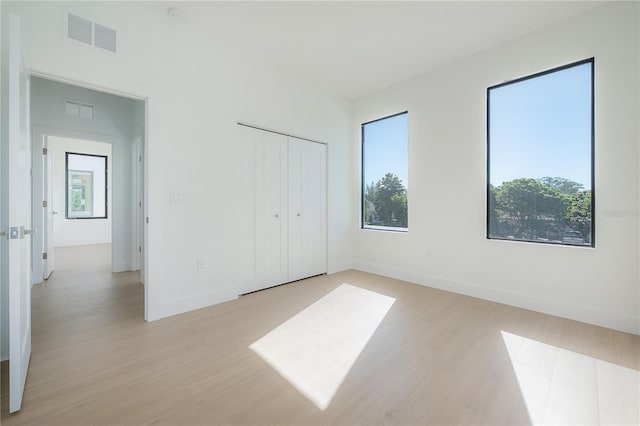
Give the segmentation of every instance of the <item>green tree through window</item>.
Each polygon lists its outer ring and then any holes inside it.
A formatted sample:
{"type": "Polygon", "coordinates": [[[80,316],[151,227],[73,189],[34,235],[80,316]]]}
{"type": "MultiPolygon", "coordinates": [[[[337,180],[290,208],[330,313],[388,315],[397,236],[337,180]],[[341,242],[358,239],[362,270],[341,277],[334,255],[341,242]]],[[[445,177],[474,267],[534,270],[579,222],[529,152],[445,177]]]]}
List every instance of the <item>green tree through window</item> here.
{"type": "Polygon", "coordinates": [[[367,225],[379,225],[403,228],[407,228],[408,224],[407,201],[407,192],[401,180],[395,175],[391,173],[387,173],[384,177],[374,184],[367,185],[365,189],[365,216],[367,225]]]}

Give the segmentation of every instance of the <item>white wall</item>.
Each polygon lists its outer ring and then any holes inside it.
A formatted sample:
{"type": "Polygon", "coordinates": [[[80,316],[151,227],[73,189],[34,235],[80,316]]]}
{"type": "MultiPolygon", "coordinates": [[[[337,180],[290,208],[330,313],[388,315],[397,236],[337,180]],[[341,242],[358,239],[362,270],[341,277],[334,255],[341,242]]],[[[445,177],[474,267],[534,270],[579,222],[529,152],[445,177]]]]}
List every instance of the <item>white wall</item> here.
{"type": "MultiPolygon", "coordinates": [[[[358,230],[354,237],[354,267],[361,269],[444,289],[634,333],[640,333],[639,254],[639,89],[639,3],[615,3],[433,71],[357,100],[354,112],[356,127],[361,123],[405,110],[409,110],[409,232],[405,234],[358,230]],[[488,86],[593,56],[595,60],[595,197],[596,245],[595,249],[491,240],[485,239],[486,185],[486,90],[488,86]]],[[[353,181],[359,186],[359,129],[354,129],[353,181]]],[[[353,200],[352,209],[359,209],[359,200],[353,200]]]]}
{"type": "MultiPolygon", "coordinates": [[[[108,210],[106,219],[66,219],[65,214],[66,193],[65,158],[65,152],[90,154],[107,156],[107,166],[110,171],[112,167],[112,144],[98,142],[65,138],[49,137],[48,142],[49,155],[53,155],[53,198],[51,208],[59,213],[54,216],[54,246],[59,247],[77,245],[111,243],[112,239],[112,190],[111,174],[108,174],[108,180],[107,185],[109,189],[107,193],[108,210]]],[[[95,202],[105,202],[96,198],[95,202]]]]}
{"type": "Polygon", "coordinates": [[[279,72],[227,48],[222,40],[205,40],[179,23],[170,21],[164,10],[131,3],[64,3],[67,10],[119,30],[118,54],[114,54],[62,37],[62,4],[57,2],[37,3],[4,2],[4,6],[22,16],[25,62],[32,70],[148,98],[145,154],[147,186],[145,205],[149,223],[146,229],[147,274],[145,283],[147,318],[151,320],[235,298],[238,293],[234,278],[232,246],[235,228],[243,225],[234,218],[234,200],[238,195],[229,177],[233,175],[237,121],[249,122],[328,143],[328,232],[329,272],[351,267],[351,173],[351,102],[280,76],[279,72]],[[170,192],[183,193],[183,204],[170,204],[170,192]],[[208,266],[205,272],[197,273],[196,260],[203,259],[208,266]]]}
{"type": "MultiPolygon", "coordinates": [[[[113,183],[112,222],[112,268],[114,272],[133,270],[133,251],[131,241],[133,232],[132,219],[132,195],[133,181],[131,159],[131,145],[139,136],[141,124],[135,122],[144,120],[135,114],[137,106],[143,102],[32,76],[31,83],[31,114],[33,149],[34,155],[33,168],[36,172],[42,168],[38,145],[42,143],[44,135],[97,141],[112,145],[113,161],[111,172],[113,183]],[[64,100],[70,100],[94,106],[94,120],[89,120],[65,114],[64,100]]],[[[37,235],[43,235],[41,210],[35,202],[33,215],[37,230],[37,235]]],[[[42,252],[42,238],[36,238],[33,250],[34,259],[38,259],[38,253],[42,252]]],[[[41,264],[34,264],[34,283],[42,280],[41,264]]],[[[42,184],[34,186],[34,199],[38,200],[42,195],[42,184]]],[[[25,45],[25,60],[28,53],[25,45]]],[[[69,243],[75,240],[70,238],[69,243]]]]}

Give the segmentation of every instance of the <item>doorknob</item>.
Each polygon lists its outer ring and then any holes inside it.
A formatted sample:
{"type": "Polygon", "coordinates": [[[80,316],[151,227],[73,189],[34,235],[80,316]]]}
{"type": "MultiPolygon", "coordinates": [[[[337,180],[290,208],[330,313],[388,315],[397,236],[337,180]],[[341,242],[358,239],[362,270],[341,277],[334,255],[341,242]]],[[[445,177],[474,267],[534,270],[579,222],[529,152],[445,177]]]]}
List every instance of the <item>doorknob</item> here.
{"type": "Polygon", "coordinates": [[[278,218],[280,216],[277,214],[275,214],[275,218],[278,218]]]}
{"type": "Polygon", "coordinates": [[[52,216],[53,215],[57,215],[59,213],[56,211],[51,211],[52,216]]]}
{"type": "Polygon", "coordinates": [[[20,228],[20,238],[24,238],[25,235],[33,235],[37,232],[35,230],[31,229],[25,229],[22,225],[20,228]]]}

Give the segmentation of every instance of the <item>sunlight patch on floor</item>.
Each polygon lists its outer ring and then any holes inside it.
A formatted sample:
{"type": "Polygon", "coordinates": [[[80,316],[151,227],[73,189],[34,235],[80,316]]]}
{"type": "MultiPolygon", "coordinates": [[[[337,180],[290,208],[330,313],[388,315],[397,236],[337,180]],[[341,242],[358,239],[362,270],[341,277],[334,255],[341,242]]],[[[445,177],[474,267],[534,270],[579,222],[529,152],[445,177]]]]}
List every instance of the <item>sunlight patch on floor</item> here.
{"type": "Polygon", "coordinates": [[[320,409],[324,410],[329,404],[356,360],[395,301],[394,298],[347,284],[342,284],[334,290],[250,345],[251,349],[283,376],[286,380],[320,409]]]}
{"type": "Polygon", "coordinates": [[[582,424],[635,425],[640,424],[640,373],[634,370],[561,348],[507,332],[501,331],[532,425],[553,424],[582,424]]]}

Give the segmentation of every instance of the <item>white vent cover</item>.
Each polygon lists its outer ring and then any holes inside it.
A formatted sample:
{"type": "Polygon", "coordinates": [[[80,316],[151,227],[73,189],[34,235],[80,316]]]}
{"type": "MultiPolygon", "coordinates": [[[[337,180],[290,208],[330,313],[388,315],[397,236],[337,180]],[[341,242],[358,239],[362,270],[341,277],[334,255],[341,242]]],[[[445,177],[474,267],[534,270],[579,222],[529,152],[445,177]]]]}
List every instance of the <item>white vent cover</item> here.
{"type": "Polygon", "coordinates": [[[92,120],[94,117],[94,107],[91,105],[65,100],[65,113],[70,116],[86,119],[92,120]]]}
{"type": "Polygon", "coordinates": [[[79,116],[79,104],[74,102],[66,101],[65,102],[65,111],[66,115],[73,116],[79,116]]]}
{"type": "Polygon", "coordinates": [[[66,36],[71,39],[79,41],[115,53],[117,48],[117,34],[116,30],[94,22],[68,12],[66,18],[66,36]]]}
{"type": "Polygon", "coordinates": [[[110,28],[103,26],[99,24],[95,23],[94,26],[94,45],[97,47],[114,52],[116,52],[116,31],[110,28]]]}
{"type": "Polygon", "coordinates": [[[89,105],[80,104],[79,107],[79,116],[82,118],[92,120],[93,118],[93,110],[94,110],[93,106],[89,105]]]}
{"type": "Polygon", "coordinates": [[[88,44],[92,44],[92,22],[78,16],[68,13],[68,21],[67,36],[72,39],[88,44]]]}

